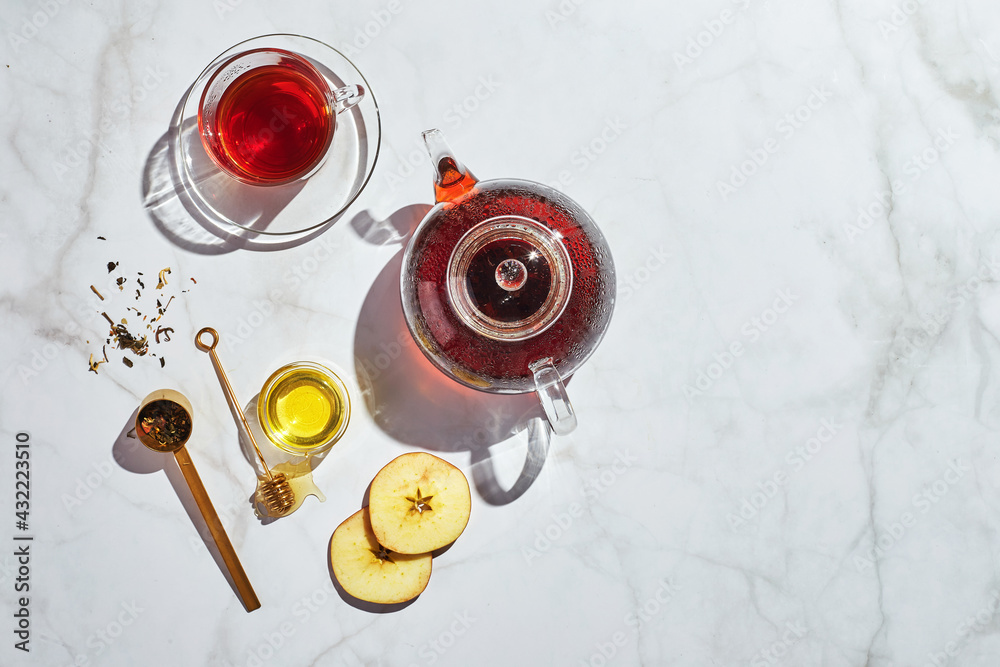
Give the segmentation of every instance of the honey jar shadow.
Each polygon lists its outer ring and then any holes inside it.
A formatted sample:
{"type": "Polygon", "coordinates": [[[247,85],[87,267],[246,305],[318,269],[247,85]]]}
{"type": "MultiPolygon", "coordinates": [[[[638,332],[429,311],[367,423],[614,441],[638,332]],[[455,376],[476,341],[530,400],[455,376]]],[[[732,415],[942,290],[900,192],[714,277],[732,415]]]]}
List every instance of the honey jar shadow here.
{"type": "Polygon", "coordinates": [[[404,444],[442,452],[469,451],[476,490],[485,501],[494,505],[508,504],[524,494],[539,476],[550,445],[551,434],[535,394],[493,394],[465,387],[445,377],[424,355],[411,336],[405,321],[399,294],[399,278],[403,255],[402,251],[394,256],[379,274],[365,298],[356,327],[354,348],[356,373],[364,404],[375,422],[387,435],[404,444]],[[513,438],[524,442],[525,463],[516,481],[507,489],[500,482],[490,448],[513,438]]]}
{"type": "Polygon", "coordinates": [[[162,471],[166,476],[205,547],[212,556],[217,566],[239,600],[239,592],[220,551],[217,546],[175,458],[172,454],[152,451],[141,443],[135,435],[135,423],[139,408],[137,407],[126,421],[112,447],[112,456],[119,467],[135,474],[151,474],[162,471]]]}

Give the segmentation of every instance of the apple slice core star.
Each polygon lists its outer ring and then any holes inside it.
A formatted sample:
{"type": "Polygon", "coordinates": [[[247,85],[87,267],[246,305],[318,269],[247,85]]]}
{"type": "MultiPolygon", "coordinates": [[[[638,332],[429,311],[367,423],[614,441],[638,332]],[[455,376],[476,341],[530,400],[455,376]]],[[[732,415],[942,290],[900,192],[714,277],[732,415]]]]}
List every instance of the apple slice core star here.
{"type": "Polygon", "coordinates": [[[399,456],[382,468],[373,480],[369,494],[369,510],[372,529],[379,543],[394,552],[402,554],[419,554],[433,551],[452,543],[464,530],[471,514],[471,496],[468,482],[461,470],[440,458],[424,452],[415,452],[399,456]]]}
{"type": "Polygon", "coordinates": [[[335,531],[331,540],[330,555],[334,576],[346,592],[357,599],[380,604],[391,604],[405,602],[417,596],[425,589],[430,577],[432,566],[432,558],[430,553],[413,555],[395,553],[378,542],[371,528],[367,508],[363,508],[344,521],[335,531]]]}

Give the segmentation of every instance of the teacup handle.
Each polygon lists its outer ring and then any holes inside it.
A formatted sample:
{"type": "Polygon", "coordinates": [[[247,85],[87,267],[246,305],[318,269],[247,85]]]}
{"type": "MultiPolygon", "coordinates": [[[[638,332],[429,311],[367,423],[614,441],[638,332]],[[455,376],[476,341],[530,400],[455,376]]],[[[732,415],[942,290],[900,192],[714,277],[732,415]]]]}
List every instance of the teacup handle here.
{"type": "Polygon", "coordinates": [[[362,100],[365,94],[365,89],[360,85],[350,85],[334,90],[330,94],[330,103],[335,113],[339,113],[354,106],[362,100]]]}
{"type": "Polygon", "coordinates": [[[577,417],[567,394],[565,386],[555,366],[551,357],[545,357],[530,364],[529,368],[533,374],[537,395],[553,432],[558,435],[565,435],[573,431],[577,425],[577,417]]]}

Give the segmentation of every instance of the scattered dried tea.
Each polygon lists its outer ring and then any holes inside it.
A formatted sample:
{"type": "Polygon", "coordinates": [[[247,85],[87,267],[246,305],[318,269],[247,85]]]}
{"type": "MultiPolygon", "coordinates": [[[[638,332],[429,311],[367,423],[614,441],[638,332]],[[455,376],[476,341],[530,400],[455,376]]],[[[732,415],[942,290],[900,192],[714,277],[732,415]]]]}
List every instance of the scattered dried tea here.
{"type": "MultiPolygon", "coordinates": [[[[104,311],[99,311],[109,325],[108,336],[102,349],[103,362],[93,362],[93,354],[88,365],[96,374],[99,364],[108,362],[107,347],[127,352],[136,357],[151,356],[159,359],[161,368],[165,367],[165,358],[150,352],[150,345],[170,342],[174,328],[158,324],[178,293],[178,286],[164,290],[168,283],[168,276],[173,272],[169,266],[159,271],[155,296],[151,294],[147,299],[156,301],[156,314],[143,314],[137,306],[126,306],[124,310],[135,312],[131,331],[128,320],[124,317],[116,324],[114,319],[104,311]]],[[[143,310],[148,311],[151,307],[143,297],[147,286],[142,278],[144,272],[136,272],[134,296],[134,301],[144,304],[143,310]]],[[[120,291],[124,291],[124,287],[128,279],[119,273],[114,280],[120,291]]],[[[120,270],[120,262],[110,261],[107,264],[108,274],[120,270]]],[[[122,355],[122,362],[129,368],[134,367],[134,360],[126,355],[122,355]]],[[[93,284],[89,288],[103,301],[107,300],[93,284]]],[[[191,278],[193,284],[198,282],[191,278]]],[[[183,293],[189,290],[179,290],[183,293]]]]}
{"type": "Polygon", "coordinates": [[[106,362],[108,360],[100,361],[95,361],[91,353],[89,361],[89,370],[97,374],[99,365],[106,362]]]}
{"type": "Polygon", "coordinates": [[[158,280],[158,284],[156,289],[163,289],[167,284],[166,275],[171,273],[170,267],[167,267],[159,271],[158,280]]]}
{"type": "Polygon", "coordinates": [[[148,351],[147,337],[145,336],[138,338],[129,332],[125,324],[118,324],[113,327],[112,332],[115,342],[119,349],[132,351],[139,356],[144,356],[148,351]]]}

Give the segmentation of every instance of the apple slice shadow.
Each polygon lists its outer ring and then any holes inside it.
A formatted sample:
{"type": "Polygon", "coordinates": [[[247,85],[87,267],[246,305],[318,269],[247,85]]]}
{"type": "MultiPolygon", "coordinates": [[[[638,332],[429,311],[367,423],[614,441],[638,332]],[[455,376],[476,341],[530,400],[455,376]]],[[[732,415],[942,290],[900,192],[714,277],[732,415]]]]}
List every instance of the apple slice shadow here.
{"type": "Polygon", "coordinates": [[[333,536],[331,535],[327,551],[327,564],[330,578],[336,591],[344,602],[361,611],[376,614],[384,614],[397,612],[402,610],[414,603],[420,596],[420,594],[409,600],[399,603],[387,604],[375,603],[359,599],[351,595],[345,591],[335,576],[333,569],[332,560],[329,555],[332,548],[333,536]]]}

